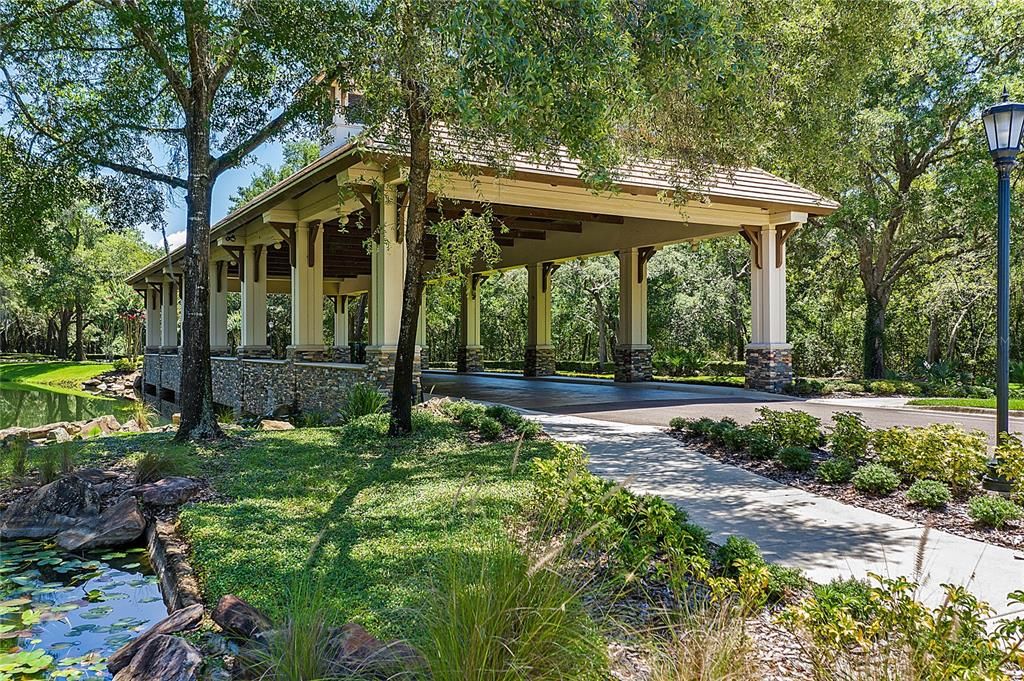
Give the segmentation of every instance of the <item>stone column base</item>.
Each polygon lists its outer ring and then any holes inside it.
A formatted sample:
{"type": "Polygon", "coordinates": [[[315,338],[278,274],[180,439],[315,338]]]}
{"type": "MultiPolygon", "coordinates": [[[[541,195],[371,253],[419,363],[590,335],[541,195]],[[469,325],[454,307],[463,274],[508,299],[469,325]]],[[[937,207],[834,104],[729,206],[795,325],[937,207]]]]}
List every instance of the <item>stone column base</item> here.
{"type": "Polygon", "coordinates": [[[175,355],[179,354],[179,346],[160,346],[158,350],[159,354],[164,355],[175,355]]]}
{"type": "Polygon", "coordinates": [[[484,371],[482,352],[481,346],[464,346],[457,349],[457,373],[478,373],[484,371]]]}
{"type": "Polygon", "coordinates": [[[420,367],[421,371],[429,369],[429,350],[428,346],[420,346],[420,367]]]}
{"type": "Polygon", "coordinates": [[[783,392],[786,386],[793,382],[792,356],[792,346],[788,344],[751,344],[746,347],[746,361],[745,388],[777,393],[783,392]]]}
{"type": "Polygon", "coordinates": [[[332,346],[330,355],[333,362],[351,363],[351,351],[350,347],[346,345],[347,346],[332,346]]]}
{"type": "Polygon", "coordinates": [[[550,376],[556,374],[555,354],[555,350],[553,346],[526,346],[524,356],[524,376],[532,377],[541,376],[550,376]]]}
{"type": "Polygon", "coordinates": [[[313,362],[325,361],[327,357],[327,351],[326,347],[321,345],[301,346],[290,345],[286,347],[286,357],[292,361],[313,362]]]}
{"type": "Polygon", "coordinates": [[[270,359],[273,355],[271,347],[268,345],[251,345],[247,346],[243,345],[237,347],[236,355],[241,358],[253,358],[270,359]]]}
{"type": "MultiPolygon", "coordinates": [[[[394,346],[367,346],[366,351],[366,381],[375,386],[390,397],[394,385],[395,373],[395,362],[397,350],[394,346]]],[[[421,392],[421,374],[419,352],[414,356],[413,373],[413,394],[419,396],[421,392]]]]}
{"type": "Polygon", "coordinates": [[[645,345],[622,345],[615,347],[613,352],[615,365],[614,380],[618,382],[642,382],[651,380],[653,375],[652,354],[651,346],[645,345]]]}
{"type": "Polygon", "coordinates": [[[212,357],[229,357],[232,355],[230,346],[211,346],[210,352],[212,357]]]}

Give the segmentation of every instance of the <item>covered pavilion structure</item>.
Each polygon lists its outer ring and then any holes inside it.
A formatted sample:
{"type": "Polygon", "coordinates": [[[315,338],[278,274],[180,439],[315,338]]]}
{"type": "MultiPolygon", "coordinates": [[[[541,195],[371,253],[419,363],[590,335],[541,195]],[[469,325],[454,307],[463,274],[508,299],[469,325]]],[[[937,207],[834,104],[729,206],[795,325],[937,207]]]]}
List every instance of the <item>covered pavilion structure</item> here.
{"type": "MultiPolygon", "coordinates": [[[[243,413],[264,414],[283,406],[299,410],[336,410],[349,386],[365,380],[391,390],[405,272],[405,244],[400,231],[407,163],[401,154],[335,130],[336,140],[317,160],[238,208],[212,228],[209,275],[210,335],[215,402],[243,413]],[[267,293],[291,293],[291,337],[285,358],[272,358],[267,341],[267,293]],[[367,292],[369,333],[364,362],[356,363],[349,340],[351,302],[367,292]],[[232,349],[227,334],[227,293],[241,292],[241,341],[232,349]],[[333,338],[328,343],[324,331],[325,297],[335,306],[333,338]]],[[[528,323],[523,372],[529,376],[552,375],[556,369],[551,324],[552,275],[562,261],[615,253],[620,263],[620,316],[614,357],[616,381],[633,382],[651,379],[651,350],[647,335],[647,264],[659,249],[671,244],[738,235],[750,243],[751,341],[746,350],[746,386],[777,392],[792,380],[791,348],[786,339],[786,241],[809,217],[830,214],[838,204],[757,168],[715,173],[692,201],[672,201],[672,187],[657,165],[634,166],[620,171],[614,191],[596,192],[581,181],[578,166],[565,158],[554,166],[518,161],[509,172],[497,173],[483,164],[457,174],[433,173],[440,189],[429,209],[428,221],[471,213],[491,215],[500,257],[495,264],[475,266],[464,276],[458,372],[482,372],[479,283],[492,271],[523,268],[528,270],[528,323]]],[[[181,387],[178,308],[184,247],[136,272],[128,281],[146,300],[146,344],[143,379],[145,397],[165,412],[175,411],[181,387]]],[[[426,235],[427,263],[437,258],[437,239],[426,235]]],[[[421,311],[417,337],[424,346],[425,321],[421,311]]],[[[427,349],[421,347],[418,361],[426,359],[427,349]]]]}

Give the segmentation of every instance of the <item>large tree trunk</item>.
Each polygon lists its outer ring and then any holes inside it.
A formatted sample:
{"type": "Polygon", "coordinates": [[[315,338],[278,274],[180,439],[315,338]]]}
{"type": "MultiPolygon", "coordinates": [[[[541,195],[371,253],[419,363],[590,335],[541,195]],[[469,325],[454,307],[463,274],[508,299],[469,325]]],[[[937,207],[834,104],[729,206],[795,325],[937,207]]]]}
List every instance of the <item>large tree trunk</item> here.
{"type": "Polygon", "coordinates": [[[412,428],[412,404],[416,397],[413,384],[416,334],[423,288],[424,236],[428,187],[431,166],[430,149],[430,121],[428,112],[422,104],[423,88],[416,82],[407,82],[406,86],[409,93],[407,112],[410,134],[410,162],[408,188],[408,213],[405,220],[406,264],[401,321],[396,357],[389,434],[395,436],[411,433],[412,428]]]}
{"type": "Polygon", "coordinates": [[[62,309],[60,313],[57,331],[57,346],[56,353],[59,359],[66,360],[69,355],[69,329],[71,317],[71,313],[69,309],[62,309]]]}
{"type": "Polygon", "coordinates": [[[939,317],[936,312],[932,312],[929,317],[929,331],[926,360],[929,364],[933,364],[939,361],[940,357],[939,338],[939,317]]]}
{"type": "Polygon", "coordinates": [[[84,331],[84,313],[80,293],[76,291],[75,300],[75,328],[76,332],[75,347],[75,356],[77,361],[84,362],[86,358],[85,348],[83,339],[84,331]]]}
{"type": "Polygon", "coordinates": [[[181,384],[183,388],[180,397],[181,420],[176,437],[177,441],[220,438],[223,434],[217,422],[213,403],[209,332],[209,252],[210,218],[213,180],[210,169],[209,136],[208,122],[211,114],[204,93],[194,93],[194,103],[187,128],[189,163],[187,197],[187,224],[184,265],[182,333],[181,349],[181,384]]]}
{"type": "Polygon", "coordinates": [[[866,296],[867,307],[865,317],[863,336],[863,367],[864,377],[878,379],[884,377],[885,373],[884,339],[886,310],[889,296],[876,291],[867,291],[866,296]]]}

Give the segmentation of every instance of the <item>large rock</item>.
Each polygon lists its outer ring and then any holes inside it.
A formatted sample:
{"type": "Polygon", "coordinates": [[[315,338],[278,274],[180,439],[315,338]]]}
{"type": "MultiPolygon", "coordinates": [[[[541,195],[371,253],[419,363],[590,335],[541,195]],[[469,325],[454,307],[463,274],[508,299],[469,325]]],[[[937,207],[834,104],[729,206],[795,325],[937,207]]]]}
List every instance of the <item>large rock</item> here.
{"type": "Polygon", "coordinates": [[[49,433],[59,428],[62,428],[66,430],[69,425],[69,422],[57,422],[29,428],[27,431],[28,437],[30,439],[40,439],[48,437],[49,433]]]}
{"type": "Polygon", "coordinates": [[[98,419],[104,433],[119,432],[121,425],[116,417],[110,413],[102,416],[98,419]]]}
{"type": "Polygon", "coordinates": [[[140,498],[144,504],[155,506],[177,506],[187,501],[197,494],[202,488],[202,483],[187,477],[168,477],[155,482],[138,486],[132,489],[130,493],[140,498]]]}
{"type": "Polygon", "coordinates": [[[49,432],[47,435],[48,440],[58,443],[63,443],[71,440],[71,436],[67,429],[63,427],[57,427],[49,432]]]}
{"type": "Polygon", "coordinates": [[[267,419],[263,419],[260,423],[259,428],[260,430],[271,431],[283,431],[295,429],[295,426],[287,421],[283,421],[267,419]]]}
{"type": "Polygon", "coordinates": [[[145,530],[146,521],[139,509],[137,500],[132,497],[126,497],[106,510],[97,517],[86,518],[74,526],[59,533],[56,538],[56,544],[67,551],[83,551],[99,548],[123,545],[137,540],[145,530]]]}
{"type": "Polygon", "coordinates": [[[271,626],[270,620],[261,612],[239,597],[230,594],[222,597],[213,612],[211,617],[223,630],[231,635],[241,638],[250,639],[259,634],[269,631],[271,626]]]}
{"type": "Polygon", "coordinates": [[[331,672],[338,676],[356,675],[360,678],[387,679],[396,678],[417,670],[423,671],[428,665],[421,653],[413,647],[401,641],[384,642],[373,636],[357,623],[348,623],[332,632],[328,648],[335,652],[331,672]]]}
{"type": "Polygon", "coordinates": [[[111,673],[116,673],[129,666],[137,654],[153,639],[158,637],[194,629],[202,621],[203,613],[203,604],[196,604],[191,606],[177,610],[136,638],[115,651],[107,660],[107,666],[111,673]]]}
{"type": "Polygon", "coordinates": [[[97,516],[100,508],[100,496],[89,482],[75,476],[67,476],[37,489],[30,495],[18,499],[10,504],[0,516],[0,538],[4,539],[48,537],[74,526],[82,519],[97,516]]]}
{"type": "Polygon", "coordinates": [[[197,649],[183,639],[167,635],[159,635],[151,638],[141,647],[128,665],[115,674],[114,681],[194,681],[203,659],[197,649]]]}
{"type": "Polygon", "coordinates": [[[83,468],[74,472],[74,476],[86,481],[94,485],[102,484],[116,479],[120,476],[116,471],[99,469],[100,468],[83,468]]]}

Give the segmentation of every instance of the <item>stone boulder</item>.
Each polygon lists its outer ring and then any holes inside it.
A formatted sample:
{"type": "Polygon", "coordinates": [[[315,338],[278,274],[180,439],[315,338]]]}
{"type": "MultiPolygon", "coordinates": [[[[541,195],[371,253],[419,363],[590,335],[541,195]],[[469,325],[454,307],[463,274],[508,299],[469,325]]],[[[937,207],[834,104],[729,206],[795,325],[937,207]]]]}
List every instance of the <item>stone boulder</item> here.
{"type": "Polygon", "coordinates": [[[0,539],[31,538],[46,538],[74,526],[84,518],[94,517],[100,513],[100,496],[90,483],[76,476],[67,476],[39,488],[30,495],[19,498],[10,504],[0,516],[0,539]]]}
{"type": "Polygon", "coordinates": [[[240,598],[230,594],[222,597],[210,617],[227,633],[238,638],[250,639],[271,629],[271,622],[263,613],[240,598]]]}
{"type": "Polygon", "coordinates": [[[138,651],[127,666],[118,671],[114,677],[114,681],[194,681],[197,677],[198,670],[202,662],[202,657],[196,648],[182,638],[166,635],[157,635],[148,640],[138,651]]]}
{"type": "Polygon", "coordinates": [[[60,428],[64,429],[66,431],[69,425],[69,422],[56,422],[26,429],[27,435],[29,439],[43,439],[48,437],[50,432],[60,428]]]}
{"type": "Polygon", "coordinates": [[[134,541],[140,537],[145,530],[146,522],[138,507],[138,502],[132,497],[126,497],[97,516],[86,518],[72,527],[61,532],[56,537],[56,544],[67,551],[83,551],[105,547],[120,546],[134,541]]]}
{"type": "Polygon", "coordinates": [[[131,489],[129,493],[139,498],[144,504],[152,506],[177,506],[187,501],[196,495],[204,486],[201,482],[185,477],[167,477],[155,482],[138,486],[131,489]]]}
{"type": "Polygon", "coordinates": [[[121,428],[121,432],[137,433],[142,431],[140,427],[135,419],[129,419],[126,423],[122,424],[121,428]]]}
{"type": "Polygon", "coordinates": [[[259,430],[272,431],[283,431],[295,429],[295,426],[287,421],[283,421],[267,419],[263,419],[260,423],[259,430]]]}
{"type": "Polygon", "coordinates": [[[111,414],[101,416],[98,420],[104,433],[118,432],[121,428],[121,424],[115,416],[111,414]]]}
{"type": "Polygon", "coordinates": [[[398,678],[411,672],[427,670],[427,662],[420,652],[408,644],[400,641],[384,642],[376,638],[356,623],[348,623],[331,632],[328,648],[335,653],[331,666],[331,673],[340,676],[356,675],[360,678],[387,679],[398,678]]]}
{"type": "Polygon", "coordinates": [[[71,436],[67,429],[63,427],[57,427],[49,432],[47,435],[47,439],[52,442],[61,443],[67,442],[71,440],[71,436]]]}
{"type": "Polygon", "coordinates": [[[136,656],[151,640],[160,636],[164,636],[193,629],[199,625],[203,616],[203,604],[196,604],[191,606],[177,610],[164,619],[158,622],[138,637],[127,643],[116,651],[108,658],[106,663],[110,672],[115,674],[128,667],[136,656]]]}
{"type": "Polygon", "coordinates": [[[97,468],[83,468],[74,472],[74,476],[79,478],[91,484],[96,485],[102,484],[116,479],[120,476],[116,471],[104,470],[97,468]]]}

